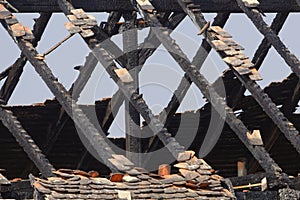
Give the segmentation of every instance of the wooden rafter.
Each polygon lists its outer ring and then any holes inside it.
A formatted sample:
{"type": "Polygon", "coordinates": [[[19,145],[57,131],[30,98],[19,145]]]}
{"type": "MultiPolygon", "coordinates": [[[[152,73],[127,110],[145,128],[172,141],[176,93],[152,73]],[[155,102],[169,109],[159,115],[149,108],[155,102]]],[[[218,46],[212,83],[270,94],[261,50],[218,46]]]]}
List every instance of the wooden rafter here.
{"type": "MultiPolygon", "coordinates": [[[[100,0],[102,1],[94,0],[85,1],[77,0],[72,0],[74,6],[82,8],[87,12],[108,12],[120,10],[129,11],[135,10],[128,0],[100,0]]],[[[37,0],[27,0],[26,3],[21,0],[10,0],[9,2],[21,12],[61,12],[61,11],[58,5],[55,1],[37,0]]],[[[215,1],[207,0],[195,0],[196,4],[201,6],[201,10],[204,12],[220,12],[224,11],[233,12],[242,12],[241,10],[234,1],[214,0],[215,1]]],[[[269,12],[300,11],[300,8],[296,1],[292,1],[280,0],[265,0],[261,2],[260,8],[265,12],[269,12]]],[[[160,11],[164,12],[167,11],[181,12],[182,10],[175,0],[152,0],[153,5],[160,11]]]]}
{"type": "MultiPolygon", "coordinates": [[[[127,63],[126,68],[133,80],[130,84],[138,94],[139,92],[139,78],[138,65],[139,61],[137,49],[138,49],[138,33],[135,27],[135,23],[137,19],[137,14],[134,10],[133,12],[129,12],[123,13],[123,17],[125,21],[122,35],[123,37],[123,51],[127,58],[127,63]]],[[[125,114],[126,146],[126,156],[137,165],[140,166],[141,164],[141,159],[140,154],[142,151],[141,137],[140,116],[138,112],[128,99],[125,99],[125,114]]]]}
{"type": "MultiPolygon", "coordinates": [[[[229,108],[223,98],[216,93],[215,89],[211,87],[209,83],[205,78],[189,60],[182,50],[170,36],[167,32],[162,32],[161,30],[155,29],[154,33],[159,39],[170,54],[177,62],[201,91],[205,97],[209,100],[219,114],[222,119],[226,121],[231,128],[237,135],[244,144],[265,170],[270,172],[279,177],[284,177],[284,181],[288,181],[286,175],[280,173],[283,171],[280,168],[270,156],[266,151],[263,146],[254,146],[250,144],[247,138],[246,133],[250,131],[247,128],[240,120],[236,118],[231,108],[229,108]],[[226,110],[226,114],[222,113],[226,110]]],[[[149,13],[145,11],[140,6],[140,12],[144,15],[147,20],[151,21],[153,26],[158,27],[162,27],[155,15],[149,13]]],[[[187,14],[194,12],[201,13],[199,10],[193,9],[193,11],[188,11],[187,14]]],[[[194,15],[192,19],[197,19],[194,15]]],[[[206,25],[204,18],[202,18],[203,21],[206,25]]],[[[185,7],[182,8],[186,9],[185,7]]]]}
{"type": "MultiPolygon", "coordinates": [[[[2,102],[2,104],[7,104],[12,94],[18,83],[23,71],[23,69],[27,61],[26,57],[22,54],[9,69],[10,69],[7,75],[7,78],[5,82],[0,91],[0,98],[2,102]]],[[[34,46],[35,47],[36,47],[42,36],[51,16],[51,13],[41,13],[39,18],[36,21],[34,25],[33,32],[35,38],[32,42],[34,46]]]]}
{"type": "MultiPolygon", "coordinates": [[[[41,76],[43,80],[51,91],[52,92],[68,114],[72,118],[78,129],[80,131],[84,134],[88,140],[90,144],[94,149],[96,154],[111,170],[116,171],[120,170],[121,171],[130,169],[131,162],[125,158],[121,158],[127,162],[123,162],[112,156],[116,154],[114,152],[108,144],[107,139],[102,131],[97,129],[90,121],[85,114],[79,107],[65,89],[62,84],[59,83],[56,78],[52,73],[49,67],[44,61],[37,58],[39,54],[33,46],[33,45],[26,37],[18,36],[16,40],[17,45],[35,69],[37,73],[41,76]]],[[[8,18],[0,20],[1,23],[13,39],[15,37],[13,31],[11,31],[14,24],[10,25],[7,22],[8,18]]],[[[18,24],[18,28],[25,30],[25,28],[16,21],[15,24],[18,24]]],[[[8,13],[8,9],[4,12],[8,13]]],[[[11,18],[14,15],[10,14],[11,18]]]]}
{"type": "Polygon", "coordinates": [[[0,107],[0,119],[2,122],[4,126],[6,126],[15,138],[16,140],[26,153],[28,156],[36,166],[44,177],[48,177],[53,175],[52,172],[54,168],[50,163],[48,159],[45,156],[40,149],[35,143],[31,137],[22,126],[21,124],[13,114],[10,110],[6,110],[5,108],[0,107]]]}
{"type": "MultiPolygon", "coordinates": [[[[176,112],[188,91],[192,83],[191,79],[185,74],[183,78],[181,80],[170,101],[165,109],[159,113],[159,118],[161,122],[164,122],[164,126],[167,127],[167,126],[175,112],[176,112]]],[[[212,48],[211,47],[207,42],[208,41],[204,40],[203,41],[201,45],[193,59],[192,63],[196,66],[199,71],[205,60],[209,54],[212,48]]],[[[219,13],[216,17],[213,23],[213,25],[215,25],[223,27],[228,19],[230,14],[228,13],[219,13]]],[[[150,143],[148,151],[155,149],[158,143],[158,139],[157,138],[153,138],[150,143]]]]}
{"type": "Polygon", "coordinates": [[[117,11],[113,11],[111,12],[110,12],[107,22],[104,27],[104,30],[109,34],[107,35],[111,36],[115,33],[117,33],[120,31],[115,29],[117,29],[117,21],[118,23],[122,15],[122,12],[117,11]]]}
{"type": "MultiPolygon", "coordinates": [[[[256,69],[259,70],[269,51],[271,47],[271,43],[269,42],[267,38],[264,38],[256,51],[252,60],[252,63],[254,63],[256,69]]],[[[283,26],[289,15],[288,11],[284,13],[278,13],[274,19],[271,25],[271,29],[278,35],[283,26]]],[[[231,92],[232,95],[230,95],[229,99],[233,99],[232,106],[234,108],[238,102],[239,102],[246,90],[246,88],[242,86],[242,83],[236,90],[231,92]]],[[[231,73],[231,71],[226,72],[229,73],[231,73]]]]}
{"type": "Polygon", "coordinates": [[[256,27],[268,40],[276,50],[290,67],[293,72],[299,77],[300,77],[300,62],[296,56],[292,53],[289,50],[279,37],[264,21],[260,13],[257,9],[258,8],[250,8],[246,7],[242,1],[243,0],[236,0],[239,6],[245,13],[253,23],[256,27]]]}
{"type": "MultiPolygon", "coordinates": [[[[260,79],[255,75],[245,75],[244,70],[247,70],[232,62],[233,57],[237,62],[238,57],[234,56],[228,56],[224,50],[218,49],[216,47],[213,43],[215,37],[209,30],[206,34],[206,38],[210,45],[214,46],[220,55],[233,72],[234,74],[240,81],[244,86],[251,93],[255,100],[259,103],[266,113],[280,129],[298,152],[300,152],[300,138],[299,133],[272,101],[270,97],[266,94],[264,92],[261,88],[255,81],[260,79]],[[242,69],[242,72],[238,71],[242,69]]],[[[185,3],[180,0],[177,1],[182,7],[185,12],[189,15],[191,19],[197,27],[201,30],[207,23],[202,13],[198,11],[193,11],[191,10],[193,3],[191,2],[185,3]],[[186,6],[189,5],[189,8],[186,6]]],[[[252,67],[254,66],[250,61],[249,63],[250,69],[252,73],[258,70],[252,67]]],[[[240,61],[242,67],[244,62],[245,61],[240,61]]],[[[223,29],[221,32],[225,34],[223,29]]]]}
{"type": "MultiPolygon", "coordinates": [[[[91,36],[86,38],[82,36],[82,37],[92,51],[95,56],[106,70],[107,72],[119,87],[124,94],[124,95],[141,115],[149,125],[154,133],[157,133],[158,136],[167,147],[174,157],[177,158],[180,153],[184,151],[184,147],[179,144],[167,131],[159,121],[153,114],[142,97],[142,96],[138,94],[134,88],[122,82],[119,77],[116,73],[117,67],[113,61],[115,59],[114,54],[108,51],[109,49],[104,48],[101,43],[101,37],[99,40],[99,35],[96,36],[91,36]],[[93,43],[90,42],[93,41],[93,43]]],[[[65,0],[59,0],[58,3],[65,15],[69,15],[74,8],[71,3],[65,0]]],[[[109,46],[109,40],[105,47],[109,46]]]]}
{"type": "MultiPolygon", "coordinates": [[[[154,37],[153,39],[153,34],[151,30],[150,31],[150,32],[143,42],[140,46],[140,51],[138,57],[139,57],[138,72],[141,70],[148,58],[152,56],[161,43],[154,37]],[[153,47],[151,48],[145,48],[149,46],[153,47]]],[[[122,104],[124,99],[123,93],[119,90],[112,96],[112,98],[110,102],[109,102],[105,116],[102,125],[104,132],[107,132],[111,125],[115,116],[122,104]]],[[[164,19],[162,23],[166,27],[171,30],[174,30],[180,23],[185,17],[185,13],[174,13],[168,18],[170,19],[164,19]]]]}
{"type": "MultiPolygon", "coordinates": [[[[290,117],[295,110],[299,102],[300,98],[300,82],[298,79],[298,82],[293,90],[291,97],[286,100],[282,105],[281,110],[285,116],[290,117]]],[[[270,129],[271,132],[270,137],[267,138],[265,142],[265,147],[268,152],[269,152],[274,145],[277,140],[281,134],[281,132],[279,128],[275,125],[273,125],[270,129]]],[[[255,172],[259,167],[257,164],[258,163],[254,160],[250,160],[249,163],[249,173],[255,172]]]]}

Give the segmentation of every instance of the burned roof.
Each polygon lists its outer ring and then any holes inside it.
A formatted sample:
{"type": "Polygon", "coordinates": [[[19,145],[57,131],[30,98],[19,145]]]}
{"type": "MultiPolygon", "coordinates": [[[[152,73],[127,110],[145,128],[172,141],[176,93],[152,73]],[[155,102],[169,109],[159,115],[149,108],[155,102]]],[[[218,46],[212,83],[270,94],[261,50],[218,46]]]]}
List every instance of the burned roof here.
{"type": "MultiPolygon", "coordinates": [[[[63,127],[53,147],[47,155],[53,164],[57,169],[64,168],[88,170],[94,169],[103,172],[101,173],[106,175],[110,172],[106,167],[102,165],[88,153],[82,165],[77,164],[81,160],[77,157],[85,154],[85,149],[77,134],[73,122],[69,119],[63,127]],[[64,158],[68,155],[68,161],[64,158]],[[71,142],[69,138],[73,138],[71,142]]],[[[54,100],[48,100],[44,103],[25,106],[14,106],[8,107],[20,121],[36,142],[38,146],[43,147],[48,145],[45,142],[49,136],[49,130],[51,126],[56,120],[60,112],[60,106],[58,102],[54,100]]],[[[228,126],[225,126],[218,142],[212,151],[205,159],[214,169],[219,170],[219,174],[225,177],[229,177],[236,176],[237,172],[236,162],[242,157],[250,160],[252,156],[239,139],[228,126]]],[[[36,174],[36,170],[24,152],[6,128],[0,124],[0,151],[6,153],[0,154],[0,162],[1,168],[7,169],[5,175],[10,178],[18,177],[27,178],[28,174],[32,173],[36,174]],[[20,165],[27,166],[20,169],[20,165]]],[[[181,131],[191,131],[194,126],[197,131],[197,136],[192,145],[188,148],[198,152],[201,144],[206,133],[210,118],[210,107],[208,103],[202,108],[196,111],[175,114],[172,118],[167,128],[173,135],[177,135],[179,121],[183,122],[181,131]]],[[[264,141],[271,136],[271,128],[275,125],[251,96],[244,96],[236,108],[241,118],[251,130],[256,129],[260,129],[264,141]]],[[[271,149],[271,153],[282,168],[290,175],[298,175],[300,166],[300,156],[291,145],[287,139],[281,134],[271,149]]],[[[265,88],[265,92],[273,99],[276,105],[280,106],[287,101],[294,88],[298,82],[298,78],[292,74],[281,82],[272,83],[265,88]]],[[[105,111],[108,105],[110,99],[104,99],[87,109],[95,109],[100,124],[102,123],[105,111]]],[[[112,142],[121,148],[125,148],[125,138],[111,138],[112,142]]],[[[297,128],[299,128],[300,120],[299,114],[294,113],[289,118],[297,128]]],[[[262,170],[257,168],[253,173],[262,170]]],[[[146,140],[144,146],[148,146],[146,140]]]]}
{"type": "MultiPolygon", "coordinates": [[[[43,179],[35,177],[30,177],[35,190],[35,198],[38,199],[121,199],[205,199],[235,199],[234,195],[228,190],[224,179],[220,176],[214,173],[214,171],[203,159],[199,159],[194,156],[192,158],[176,164],[173,167],[177,169],[178,173],[174,174],[165,173],[169,169],[163,169],[157,174],[150,173],[143,169],[136,167],[124,173],[112,173],[110,179],[97,177],[98,174],[94,172],[87,173],[83,171],[62,169],[54,172],[56,176],[43,179]]],[[[162,166],[167,168],[169,166],[162,166]]]]}

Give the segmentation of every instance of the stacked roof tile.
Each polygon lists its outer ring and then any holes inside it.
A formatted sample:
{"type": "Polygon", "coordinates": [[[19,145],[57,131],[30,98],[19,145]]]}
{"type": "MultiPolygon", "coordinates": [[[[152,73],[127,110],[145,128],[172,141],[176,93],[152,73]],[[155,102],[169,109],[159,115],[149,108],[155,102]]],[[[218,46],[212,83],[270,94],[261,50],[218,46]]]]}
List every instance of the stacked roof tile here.
{"type": "Polygon", "coordinates": [[[178,170],[178,174],[171,174],[161,175],[150,173],[143,169],[135,167],[130,170],[123,173],[119,173],[111,174],[110,179],[98,177],[98,174],[94,172],[87,173],[82,171],[62,169],[54,172],[57,176],[46,179],[31,177],[32,183],[35,189],[35,199],[191,199],[235,199],[234,195],[227,189],[224,180],[221,176],[214,174],[214,170],[202,159],[196,158],[193,152],[192,156],[174,165],[174,169],[178,170]]]}

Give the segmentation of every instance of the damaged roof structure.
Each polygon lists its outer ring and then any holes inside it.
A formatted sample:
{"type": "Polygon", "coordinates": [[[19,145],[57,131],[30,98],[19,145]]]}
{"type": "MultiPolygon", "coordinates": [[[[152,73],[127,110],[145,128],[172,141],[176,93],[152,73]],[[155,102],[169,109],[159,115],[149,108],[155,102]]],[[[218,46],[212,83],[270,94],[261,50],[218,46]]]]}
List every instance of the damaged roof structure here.
{"type": "Polygon", "coordinates": [[[0,80],[5,80],[0,92],[0,118],[1,122],[0,149],[0,173],[0,198],[35,199],[185,199],[300,199],[299,165],[300,157],[299,114],[295,113],[300,97],[300,63],[298,58],[288,50],[278,34],[291,12],[299,12],[300,8],[298,0],[285,1],[281,0],[266,1],[246,0],[229,1],[225,0],[206,1],[188,0],[145,0],[83,1],[75,0],[27,1],[12,0],[0,2],[0,22],[22,53],[15,63],[0,73],[0,80]],[[139,85],[138,75],[146,61],[162,45],[185,73],[169,104],[159,115],[155,116],[138,89],[139,85]],[[86,62],[80,69],[80,74],[69,91],[59,82],[44,58],[75,34],[79,35],[91,52],[86,58],[86,62]],[[18,83],[24,67],[27,62],[31,64],[56,98],[40,104],[28,106],[8,106],[8,102],[18,83]],[[244,48],[236,42],[228,32],[223,28],[231,13],[243,12],[264,37],[252,60],[243,52],[244,48]],[[98,62],[104,67],[107,73],[120,89],[110,98],[95,102],[95,107],[76,103],[98,62]],[[263,90],[256,81],[262,80],[259,70],[271,47],[275,49],[291,69],[293,73],[281,82],[272,83],[263,90]],[[190,18],[204,38],[193,62],[189,59],[180,46],[172,37],[171,33],[186,17],[190,18]],[[61,12],[67,17],[65,26],[70,34],[46,53],[39,53],[36,48],[44,32],[53,12],[61,12]],[[204,142],[212,112],[226,125],[221,127],[221,136],[213,150],[204,159],[198,159],[195,154],[204,142]],[[212,85],[199,70],[212,50],[216,51],[228,67],[212,85]],[[176,113],[192,82],[197,86],[208,102],[196,112],[176,113]],[[168,157],[174,158],[172,167],[158,163],[157,168],[161,166],[156,174],[139,167],[145,165],[142,155],[153,152],[160,148],[166,148],[168,157]],[[126,109],[126,137],[119,139],[108,138],[108,131],[114,119],[113,112],[117,112],[124,101],[126,109]],[[14,13],[36,12],[41,13],[32,30],[18,20],[14,13]],[[191,145],[185,146],[177,141],[176,136],[191,132],[189,122],[199,124],[195,130],[196,136],[191,145]],[[150,26],[149,35],[142,44],[138,44],[135,29],[150,26]],[[99,24],[95,17],[86,12],[110,12],[107,22],[99,24]],[[123,51],[109,37],[124,31],[123,40],[123,51]],[[270,27],[263,19],[264,12],[273,12],[277,13],[270,27]],[[205,21],[204,12],[218,13],[213,22],[205,21]],[[96,120],[89,117],[87,110],[96,109],[96,120]],[[115,144],[127,152],[123,155],[110,145],[115,144]],[[82,135],[89,148],[84,145],[78,133],[82,135]],[[143,18],[137,20],[137,12],[143,18]],[[140,117],[144,119],[144,124],[140,124],[140,117]],[[180,119],[184,128],[178,126],[180,119]],[[142,139],[140,135],[150,135],[142,139]],[[251,94],[245,95],[246,89],[251,94]],[[224,83],[225,92],[221,89],[224,83]],[[124,23],[120,22],[123,16],[124,23]]]}

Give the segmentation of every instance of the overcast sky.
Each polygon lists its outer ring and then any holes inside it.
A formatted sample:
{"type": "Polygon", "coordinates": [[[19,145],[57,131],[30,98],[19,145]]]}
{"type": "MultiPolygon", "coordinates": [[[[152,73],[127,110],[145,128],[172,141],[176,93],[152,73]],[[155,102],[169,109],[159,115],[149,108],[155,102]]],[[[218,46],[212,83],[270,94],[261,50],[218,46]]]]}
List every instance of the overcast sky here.
{"type": "MultiPolygon", "coordinates": [[[[160,47],[158,51],[148,60],[140,74],[140,82],[141,90],[148,104],[153,110],[155,114],[159,113],[167,104],[173,92],[176,88],[183,74],[182,70],[163,47],[160,47]]],[[[78,71],[74,71],[73,67],[77,65],[83,65],[89,50],[81,38],[77,34],[68,41],[48,56],[46,61],[60,82],[68,89],[71,85],[78,75],[78,71]]],[[[11,105],[29,104],[43,102],[47,99],[54,97],[30,64],[26,64],[25,70],[17,87],[9,103],[11,105]]],[[[245,54],[252,58],[256,49],[263,38],[251,22],[245,15],[237,14],[232,14],[225,28],[233,37],[238,43],[245,47],[245,54]]],[[[96,100],[106,97],[110,97],[118,88],[104,71],[101,65],[98,65],[93,77],[86,88],[80,100],[83,103],[91,103],[96,100]]],[[[276,51],[272,48],[263,65],[259,72],[265,80],[258,82],[263,87],[274,81],[281,81],[291,73],[290,69],[276,51]]],[[[190,59],[192,59],[202,40],[202,36],[197,36],[198,31],[187,17],[180,25],[172,35],[186,53],[190,59]]],[[[68,33],[63,25],[68,20],[61,14],[54,14],[38,47],[39,53],[43,53],[59,41],[65,37],[68,33]]],[[[298,26],[300,18],[300,14],[291,14],[279,36],[291,51],[299,58],[300,52],[299,48],[300,44],[298,26]]],[[[1,62],[0,67],[0,71],[2,71],[13,63],[19,56],[20,52],[17,46],[2,27],[0,29],[0,52],[1,50],[0,58],[1,62]]],[[[212,83],[222,72],[227,67],[216,53],[213,50],[201,71],[212,83]]],[[[194,110],[200,108],[203,103],[203,99],[201,94],[195,86],[192,86],[179,111],[194,110]]],[[[118,119],[111,131],[113,136],[119,136],[123,132],[124,122],[124,113],[122,110],[118,115],[118,119]]],[[[24,25],[32,27],[33,23],[32,19],[38,17],[38,14],[16,14],[17,17],[24,25]]],[[[96,14],[98,22],[106,20],[108,14],[96,14]]],[[[141,43],[147,34],[148,30],[144,30],[139,33],[139,40],[141,43]]],[[[271,22],[276,14],[268,14],[265,19],[267,23],[271,22]]],[[[120,44],[122,36],[117,36],[112,39],[120,44]]],[[[216,15],[212,14],[206,15],[207,20],[210,20],[216,15]]]]}

